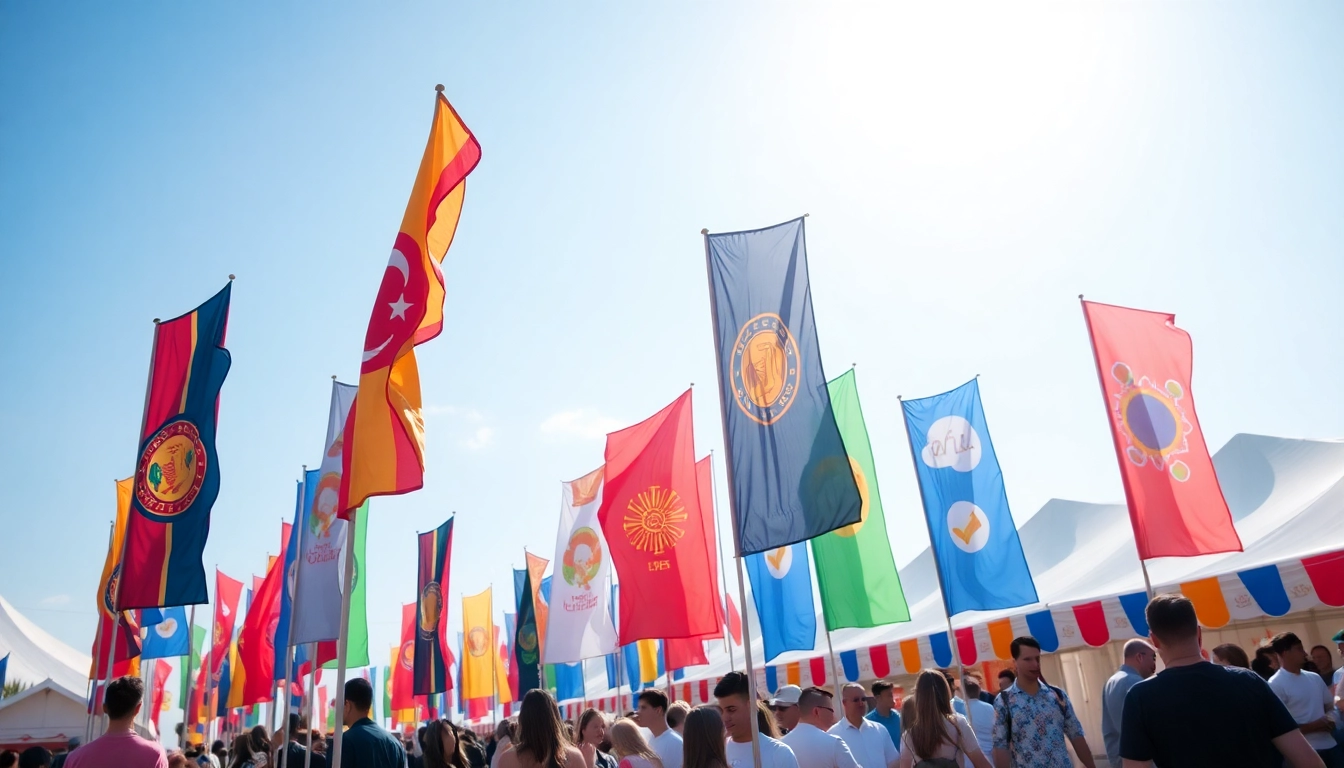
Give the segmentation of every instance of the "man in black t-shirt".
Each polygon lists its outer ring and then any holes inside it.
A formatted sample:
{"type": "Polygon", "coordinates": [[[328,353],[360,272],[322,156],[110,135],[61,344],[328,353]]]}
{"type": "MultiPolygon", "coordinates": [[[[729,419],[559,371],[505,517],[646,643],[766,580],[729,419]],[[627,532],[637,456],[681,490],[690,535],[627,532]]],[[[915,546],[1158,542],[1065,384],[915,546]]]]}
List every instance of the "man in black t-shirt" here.
{"type": "Polygon", "coordinates": [[[1237,668],[1221,667],[1205,660],[1201,652],[1201,634],[1192,602],[1183,596],[1169,594],[1156,596],[1145,609],[1151,639],[1166,668],[1153,677],[1135,684],[1124,699],[1120,751],[1125,768],[1140,768],[1154,764],[1162,768],[1256,768],[1278,764],[1279,753],[1292,768],[1324,768],[1321,760],[1302,735],[1291,715],[1266,683],[1255,673],[1237,668]]]}

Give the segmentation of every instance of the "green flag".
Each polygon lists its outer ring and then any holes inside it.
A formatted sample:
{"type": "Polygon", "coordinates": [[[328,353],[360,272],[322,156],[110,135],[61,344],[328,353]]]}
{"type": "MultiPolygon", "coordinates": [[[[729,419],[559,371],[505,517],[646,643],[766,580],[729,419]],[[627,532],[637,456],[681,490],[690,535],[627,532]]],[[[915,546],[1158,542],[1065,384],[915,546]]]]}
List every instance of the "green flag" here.
{"type": "Polygon", "coordinates": [[[180,696],[179,701],[185,702],[187,698],[187,691],[188,681],[195,679],[196,672],[201,665],[205,639],[207,631],[203,626],[192,625],[192,647],[195,653],[190,657],[181,657],[180,670],[180,696]],[[190,668],[188,668],[188,659],[190,659],[190,668]]]}
{"type": "Polygon", "coordinates": [[[850,627],[870,627],[911,620],[890,547],[870,444],[859,401],[853,369],[827,384],[835,416],[863,502],[861,521],[813,539],[811,543],[827,631],[850,627]]]}
{"type": "MultiPolygon", "coordinates": [[[[365,546],[369,506],[367,500],[359,509],[356,517],[355,536],[355,567],[352,581],[353,585],[347,632],[347,669],[369,666],[365,578],[365,546]]],[[[338,665],[337,659],[333,659],[324,664],[322,668],[335,669],[338,665]]]]}
{"type": "MultiPolygon", "coordinates": [[[[386,665],[383,669],[383,685],[382,714],[383,718],[390,718],[392,713],[391,700],[391,667],[386,665]]],[[[376,720],[381,724],[382,720],[376,720]]]]}

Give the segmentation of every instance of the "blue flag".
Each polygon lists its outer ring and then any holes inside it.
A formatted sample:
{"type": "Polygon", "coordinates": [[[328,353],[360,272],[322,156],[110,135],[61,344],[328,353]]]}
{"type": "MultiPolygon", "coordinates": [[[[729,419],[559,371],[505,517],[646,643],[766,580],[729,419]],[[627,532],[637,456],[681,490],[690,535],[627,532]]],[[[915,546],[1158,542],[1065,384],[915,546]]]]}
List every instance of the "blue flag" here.
{"type": "Polygon", "coordinates": [[[145,634],[141,646],[141,659],[168,658],[186,656],[190,648],[190,629],[187,624],[186,608],[181,606],[158,609],[147,609],[142,612],[142,630],[145,634]]]}
{"type": "MultiPolygon", "coordinates": [[[[308,522],[305,515],[304,494],[305,483],[297,483],[296,506],[290,538],[286,550],[281,593],[281,605],[274,638],[275,658],[273,672],[276,681],[283,681],[286,677],[286,660],[291,657],[289,642],[293,594],[296,574],[296,559],[302,528],[308,522]]],[[[294,668],[289,670],[289,679],[298,679],[296,662],[294,668]]]]}
{"type": "Polygon", "coordinates": [[[945,607],[949,617],[968,610],[995,610],[1037,603],[1037,594],[1008,504],[1002,473],[991,442],[976,379],[952,391],[927,398],[903,401],[903,410],[930,534],[931,544],[943,589],[945,607]]]}
{"type": "Polygon", "coordinates": [[[812,592],[812,583],[806,543],[786,546],[747,557],[745,562],[752,588],[753,600],[760,621],[766,664],[784,651],[799,650],[812,650],[815,645],[817,627],[812,592]]]}
{"type": "Polygon", "coordinates": [[[732,468],[735,519],[741,555],[784,547],[860,521],[862,502],[832,408],[821,359],[810,294],[803,218],[753,231],[706,236],[718,357],[721,401],[727,429],[725,442],[732,468]]]}
{"type": "Polygon", "coordinates": [[[5,684],[7,673],[7,666],[11,653],[7,653],[4,657],[0,659],[0,698],[3,698],[3,689],[5,684]]]}

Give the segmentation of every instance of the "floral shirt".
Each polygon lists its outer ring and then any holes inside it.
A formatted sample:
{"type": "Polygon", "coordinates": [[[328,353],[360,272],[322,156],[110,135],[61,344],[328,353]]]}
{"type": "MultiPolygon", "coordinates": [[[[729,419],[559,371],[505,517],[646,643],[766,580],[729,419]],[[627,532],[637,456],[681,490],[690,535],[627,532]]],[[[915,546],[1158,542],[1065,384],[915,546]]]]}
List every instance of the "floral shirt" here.
{"type": "Polygon", "coordinates": [[[1008,750],[1013,768],[1071,768],[1073,764],[1066,744],[1067,740],[1084,736],[1083,730],[1066,695],[1062,697],[1062,713],[1060,694],[1042,681],[1035,696],[1027,694],[1015,684],[1004,691],[995,700],[995,721],[993,731],[993,748],[1008,750]],[[1011,745],[1009,735],[1009,720],[1011,720],[1011,745]]]}

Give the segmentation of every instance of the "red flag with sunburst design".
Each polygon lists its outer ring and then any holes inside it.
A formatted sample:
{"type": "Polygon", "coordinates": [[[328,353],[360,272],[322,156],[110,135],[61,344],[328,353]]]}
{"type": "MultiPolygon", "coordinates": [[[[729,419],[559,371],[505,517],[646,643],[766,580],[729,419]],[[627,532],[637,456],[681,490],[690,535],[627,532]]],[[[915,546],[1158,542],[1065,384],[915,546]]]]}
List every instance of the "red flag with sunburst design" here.
{"type": "Polygon", "coordinates": [[[713,556],[706,540],[704,519],[698,491],[692,422],[692,392],[688,389],[682,396],[646,421],[606,436],[606,484],[598,516],[621,584],[618,634],[621,646],[642,639],[688,638],[720,633],[723,615],[716,609],[713,556]],[[642,610],[649,605],[659,605],[659,611],[642,610]]]}

